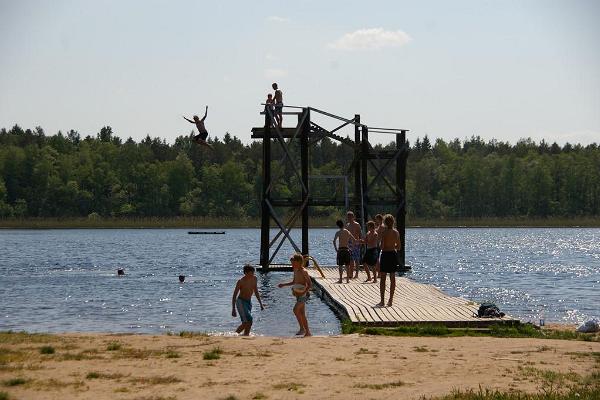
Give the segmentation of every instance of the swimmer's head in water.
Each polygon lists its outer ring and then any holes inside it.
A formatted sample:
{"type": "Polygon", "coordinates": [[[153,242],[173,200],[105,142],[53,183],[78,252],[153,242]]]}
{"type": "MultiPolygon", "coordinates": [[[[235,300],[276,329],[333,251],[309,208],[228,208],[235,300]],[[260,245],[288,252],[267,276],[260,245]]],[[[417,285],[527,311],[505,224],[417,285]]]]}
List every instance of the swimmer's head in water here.
{"type": "Polygon", "coordinates": [[[277,83],[273,83],[272,86],[273,89],[276,90],[278,89],[278,87],[277,83]]]}

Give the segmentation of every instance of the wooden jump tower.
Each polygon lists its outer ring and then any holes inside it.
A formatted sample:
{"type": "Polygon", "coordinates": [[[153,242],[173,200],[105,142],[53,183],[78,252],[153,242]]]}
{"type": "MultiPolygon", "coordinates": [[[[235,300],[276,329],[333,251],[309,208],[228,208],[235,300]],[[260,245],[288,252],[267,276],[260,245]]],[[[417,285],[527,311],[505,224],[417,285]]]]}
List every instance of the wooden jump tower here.
{"type": "Polygon", "coordinates": [[[340,142],[353,149],[353,161],[345,176],[354,176],[351,194],[353,211],[364,230],[366,221],[373,218],[377,213],[385,211],[395,215],[403,246],[399,261],[402,268],[405,262],[406,167],[408,148],[406,140],[406,129],[380,128],[369,127],[361,121],[360,115],[356,114],[352,119],[345,118],[311,107],[301,107],[285,106],[283,115],[297,116],[297,125],[293,128],[279,128],[270,121],[274,121],[271,109],[264,110],[265,122],[263,127],[252,128],[252,139],[262,139],[263,149],[261,215],[261,235],[260,264],[264,272],[268,271],[283,243],[288,240],[296,251],[309,256],[309,206],[331,206],[342,207],[347,206],[345,199],[334,199],[321,197],[310,190],[309,168],[310,164],[310,148],[326,137],[340,142]],[[296,196],[289,198],[275,198],[273,189],[284,173],[293,175],[299,186],[296,196]],[[376,150],[369,142],[369,132],[395,134],[395,148],[390,149],[376,150]],[[323,118],[328,117],[342,123],[330,131],[311,120],[311,116],[316,114],[323,118]],[[301,248],[292,239],[290,232],[297,222],[301,218],[301,248]],[[281,154],[278,167],[279,173],[272,176],[273,146],[281,154]],[[335,133],[348,125],[354,126],[354,140],[335,133]],[[280,230],[272,239],[270,235],[271,219],[280,230]],[[287,213],[283,214],[280,209],[287,209],[287,213]]]}

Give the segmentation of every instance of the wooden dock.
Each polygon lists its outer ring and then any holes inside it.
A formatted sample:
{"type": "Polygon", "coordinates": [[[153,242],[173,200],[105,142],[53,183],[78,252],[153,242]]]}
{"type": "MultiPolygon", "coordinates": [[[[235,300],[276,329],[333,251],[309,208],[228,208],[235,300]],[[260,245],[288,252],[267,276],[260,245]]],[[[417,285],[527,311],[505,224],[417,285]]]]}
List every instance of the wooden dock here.
{"type": "MultiPolygon", "coordinates": [[[[355,323],[377,326],[392,326],[426,324],[442,324],[448,327],[485,327],[493,324],[516,323],[516,319],[506,316],[502,318],[478,318],[474,316],[480,305],[462,298],[449,296],[434,286],[415,282],[405,277],[396,277],[396,289],[392,307],[376,307],[380,300],[379,283],[362,283],[367,276],[361,271],[358,279],[350,280],[350,283],[337,283],[339,275],[337,266],[320,266],[326,278],[322,278],[318,271],[313,268],[309,268],[309,273],[313,281],[315,288],[340,317],[348,319],[355,323]]],[[[389,298],[389,276],[387,280],[386,303],[389,298]]]]}

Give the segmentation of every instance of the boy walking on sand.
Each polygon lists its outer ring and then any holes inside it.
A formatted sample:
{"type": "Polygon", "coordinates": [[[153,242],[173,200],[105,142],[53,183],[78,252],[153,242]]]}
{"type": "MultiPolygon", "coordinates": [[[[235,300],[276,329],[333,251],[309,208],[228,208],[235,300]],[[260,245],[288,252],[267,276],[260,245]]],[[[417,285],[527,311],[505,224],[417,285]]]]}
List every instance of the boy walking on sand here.
{"type": "Polygon", "coordinates": [[[333,239],[333,245],[337,255],[337,263],[339,271],[339,278],[338,283],[342,283],[343,269],[344,265],[346,268],[346,282],[349,283],[349,280],[352,276],[350,265],[351,261],[350,242],[356,242],[355,238],[349,230],[345,229],[344,224],[342,220],[337,220],[336,223],[339,229],[336,233],[333,239]],[[336,246],[336,239],[340,243],[336,246]]]}
{"type": "Polygon", "coordinates": [[[246,265],[243,269],[244,275],[237,283],[232,298],[232,316],[236,318],[236,308],[242,322],[236,330],[238,334],[242,332],[244,336],[248,336],[253,322],[253,318],[251,314],[252,306],[251,300],[252,294],[255,294],[262,310],[265,310],[257,288],[257,280],[254,267],[246,265]]]}
{"type": "Polygon", "coordinates": [[[370,220],[367,224],[368,231],[365,238],[366,250],[365,254],[363,258],[363,268],[367,274],[367,278],[364,282],[368,282],[371,280],[370,273],[370,268],[373,272],[373,282],[376,283],[377,281],[377,276],[376,267],[378,255],[377,249],[378,241],[378,236],[375,230],[375,222],[370,220]]]}
{"type": "Polygon", "coordinates": [[[295,253],[290,259],[293,270],[293,279],[291,282],[281,283],[277,286],[280,288],[287,286],[297,285],[305,287],[302,289],[293,289],[292,292],[296,298],[296,302],[293,311],[297,319],[300,328],[296,335],[311,336],[305,311],[305,305],[308,299],[312,283],[307,271],[304,267],[304,259],[301,254],[295,253]]]}

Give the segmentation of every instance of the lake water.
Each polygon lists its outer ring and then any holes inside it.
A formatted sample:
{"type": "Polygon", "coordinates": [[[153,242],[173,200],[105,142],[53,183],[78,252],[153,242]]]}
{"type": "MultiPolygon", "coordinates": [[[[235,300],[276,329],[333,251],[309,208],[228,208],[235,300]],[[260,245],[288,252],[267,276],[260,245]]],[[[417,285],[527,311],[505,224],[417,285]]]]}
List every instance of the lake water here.
{"type": "MultiPolygon", "coordinates": [[[[189,235],[182,229],[109,230],[0,230],[0,329],[56,332],[79,331],[159,333],[169,331],[189,330],[228,334],[238,326],[238,319],[231,317],[232,290],[244,264],[258,261],[260,234],[259,229],[230,229],[223,235],[189,235]],[[126,275],[120,278],[115,275],[118,268],[125,268],[126,275]],[[179,273],[187,276],[185,284],[177,282],[179,273]]],[[[435,285],[448,293],[476,301],[493,300],[504,311],[525,321],[536,321],[542,311],[547,321],[577,323],[600,315],[600,229],[450,228],[446,229],[407,229],[407,262],[414,268],[407,276],[416,281],[435,285]]],[[[261,312],[255,303],[254,333],[272,335],[291,335],[298,329],[291,310],[294,300],[288,289],[277,289],[277,283],[289,280],[291,273],[273,273],[258,276],[259,288],[267,309],[261,312]]],[[[309,321],[314,334],[334,334],[340,332],[340,323],[330,309],[316,295],[306,304],[309,321]]],[[[310,231],[310,253],[322,264],[332,264],[335,260],[331,242],[335,231],[331,229],[314,229],[310,231]]],[[[285,261],[293,251],[284,245],[278,261],[285,261]]]]}

